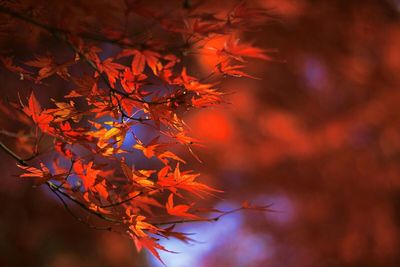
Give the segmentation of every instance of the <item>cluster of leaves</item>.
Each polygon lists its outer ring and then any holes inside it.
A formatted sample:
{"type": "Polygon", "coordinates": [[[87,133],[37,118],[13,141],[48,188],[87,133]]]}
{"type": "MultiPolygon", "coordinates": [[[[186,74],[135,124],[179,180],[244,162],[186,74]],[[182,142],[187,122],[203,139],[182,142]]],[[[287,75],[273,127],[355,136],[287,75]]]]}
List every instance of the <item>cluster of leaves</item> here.
{"type": "MultiPolygon", "coordinates": [[[[60,64],[51,53],[40,55],[28,61],[20,62],[9,54],[0,56],[5,68],[19,75],[20,79],[31,81],[35,85],[46,85],[45,80],[55,75],[71,84],[71,89],[61,101],[53,100],[53,108],[43,109],[33,91],[27,99],[11,104],[31,119],[20,119],[32,127],[30,137],[34,147],[34,155],[28,160],[23,160],[14,154],[24,172],[19,177],[32,180],[38,185],[47,185],[69,211],[68,203],[72,202],[106,223],[106,229],[126,234],[133,239],[138,250],[146,248],[161,261],[157,250],[167,250],[157,242],[159,237],[174,237],[186,242],[191,240],[187,235],[173,230],[176,223],[199,221],[211,221],[229,213],[195,206],[194,199],[212,196],[221,191],[199,181],[199,174],[185,168],[186,161],[173,150],[176,145],[183,145],[196,158],[193,147],[201,145],[198,140],[188,136],[188,128],[181,117],[189,110],[213,106],[223,102],[223,93],[218,89],[226,76],[256,78],[243,71],[247,58],[270,59],[267,51],[239,40],[238,36],[244,31],[253,30],[270,18],[264,10],[248,7],[246,3],[241,1],[225,12],[210,12],[201,5],[193,5],[184,0],[180,10],[168,15],[139,1],[125,1],[127,16],[132,13],[144,20],[150,20],[161,34],[157,37],[135,38],[117,30],[101,30],[96,34],[87,24],[79,28],[58,27],[39,12],[40,8],[26,4],[6,1],[0,5],[0,13],[9,20],[40,29],[45,35],[70,48],[69,58],[60,64]],[[203,78],[192,74],[190,57],[199,54],[211,54],[217,61],[203,78]],[[144,159],[160,161],[157,169],[136,168],[134,153],[140,153],[144,159]],[[53,148],[50,159],[38,150],[43,135],[52,140],[53,148]],[[114,55],[106,55],[100,46],[106,43],[116,46],[114,55]],[[83,65],[91,69],[82,75],[73,75],[71,70],[83,65]],[[222,37],[225,41],[222,47],[207,46],[208,42],[222,37]],[[137,132],[139,127],[147,127],[146,133],[154,137],[141,137],[137,132]],[[205,217],[204,212],[218,212],[218,217],[205,217]],[[128,135],[133,144],[126,142],[128,135]]],[[[94,228],[99,228],[86,219],[76,216],[78,220],[94,228]]],[[[246,203],[237,210],[256,208],[246,203]]]]}

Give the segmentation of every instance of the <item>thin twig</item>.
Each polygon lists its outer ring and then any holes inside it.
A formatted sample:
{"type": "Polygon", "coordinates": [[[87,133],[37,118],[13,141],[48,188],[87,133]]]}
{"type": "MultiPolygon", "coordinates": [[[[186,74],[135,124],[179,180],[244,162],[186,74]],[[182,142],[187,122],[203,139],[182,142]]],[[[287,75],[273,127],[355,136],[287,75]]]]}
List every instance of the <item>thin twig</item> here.
{"type": "Polygon", "coordinates": [[[0,142],[0,146],[2,149],[4,151],[12,157],[17,161],[18,161],[19,164],[24,166],[28,166],[28,163],[20,157],[17,155],[2,142],[0,142]]]}
{"type": "Polygon", "coordinates": [[[3,135],[10,137],[19,138],[24,137],[28,138],[32,138],[32,135],[29,134],[25,135],[18,133],[11,132],[3,129],[4,130],[0,130],[0,134],[3,135]]]}
{"type": "Polygon", "coordinates": [[[92,229],[99,230],[103,230],[112,231],[112,227],[98,227],[93,225],[86,221],[74,214],[65,201],[59,194],[58,191],[50,187],[51,191],[56,195],[59,200],[60,200],[64,207],[67,212],[78,221],[83,224],[87,226],[92,229]]]}
{"type": "MultiPolygon", "coordinates": [[[[157,226],[173,224],[189,223],[202,222],[212,222],[217,221],[221,218],[230,214],[245,210],[258,210],[260,209],[256,207],[254,208],[250,208],[240,207],[235,209],[233,209],[225,212],[221,212],[223,213],[219,215],[211,218],[198,219],[192,220],[188,220],[182,219],[184,220],[178,220],[165,222],[155,223],[150,223],[157,226]]],[[[262,210],[273,212],[275,212],[275,210],[272,210],[268,208],[272,205],[267,205],[269,206],[262,207],[262,210]]]]}
{"type": "MultiPolygon", "coordinates": [[[[83,209],[89,212],[106,221],[116,223],[123,223],[123,221],[122,220],[118,220],[105,216],[102,214],[93,210],[88,207],[83,203],[68,194],[64,192],[56,185],[50,181],[45,182],[49,188],[53,191],[54,190],[70,200],[75,203],[83,209]]],[[[21,165],[25,166],[29,166],[29,164],[16,154],[4,144],[1,141],[0,144],[1,149],[11,156],[21,165]]]]}
{"type": "Polygon", "coordinates": [[[103,205],[99,207],[101,208],[107,208],[117,206],[125,203],[130,201],[143,194],[143,192],[139,192],[139,193],[127,199],[117,202],[106,205],[103,205]]]}
{"type": "Polygon", "coordinates": [[[75,162],[74,159],[71,159],[71,164],[67,174],[63,182],[61,183],[59,183],[61,184],[57,186],[57,190],[63,187],[63,186],[68,180],[68,179],[72,172],[73,167],[75,162]]]}
{"type": "Polygon", "coordinates": [[[124,223],[122,222],[124,221],[111,218],[104,215],[91,209],[81,202],[72,196],[68,194],[57,188],[57,185],[56,185],[49,181],[46,182],[46,184],[51,188],[49,189],[54,189],[62,195],[70,200],[79,206],[83,209],[106,221],[116,223],[124,223]]]}
{"type": "MultiPolygon", "coordinates": [[[[76,47],[65,37],[68,35],[74,35],[73,32],[58,28],[49,26],[38,21],[32,18],[11,10],[7,8],[0,7],[0,13],[6,14],[13,17],[21,20],[31,24],[44,30],[66,43],[70,48],[94,70],[98,73],[101,78],[105,83],[111,92],[123,96],[131,100],[150,105],[157,105],[166,104],[170,102],[174,98],[169,98],[163,101],[158,102],[148,101],[142,99],[134,98],[129,94],[120,91],[113,88],[107,76],[102,73],[99,69],[94,62],[89,59],[76,47]]],[[[105,39],[98,39],[98,41],[102,41],[106,42],[111,40],[105,39]]],[[[76,35],[80,37],[85,38],[78,34],[76,35]]],[[[126,118],[130,116],[125,114],[126,118]]]]}
{"type": "Polygon", "coordinates": [[[0,7],[0,12],[34,25],[45,30],[49,32],[59,32],[64,34],[68,34],[75,35],[81,38],[94,41],[108,43],[127,48],[137,48],[137,46],[131,43],[125,42],[119,40],[107,38],[103,36],[95,35],[85,32],[80,32],[76,33],[69,30],[64,29],[50,26],[33,19],[20,13],[4,7],[0,7]]]}

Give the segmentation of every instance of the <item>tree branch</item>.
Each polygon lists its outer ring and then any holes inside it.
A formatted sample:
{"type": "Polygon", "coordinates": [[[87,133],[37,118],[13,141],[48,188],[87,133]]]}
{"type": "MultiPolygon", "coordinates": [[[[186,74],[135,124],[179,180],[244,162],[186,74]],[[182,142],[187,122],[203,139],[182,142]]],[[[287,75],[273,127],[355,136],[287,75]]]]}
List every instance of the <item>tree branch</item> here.
{"type": "Polygon", "coordinates": [[[99,207],[101,208],[108,208],[120,205],[130,201],[143,194],[145,193],[143,192],[139,192],[139,193],[133,196],[121,201],[109,204],[107,205],[103,205],[99,207]]]}
{"type": "Polygon", "coordinates": [[[269,209],[272,205],[272,204],[264,207],[243,207],[243,206],[238,208],[223,212],[222,211],[220,215],[214,217],[201,219],[190,220],[182,219],[184,220],[167,221],[169,222],[152,223],[152,224],[157,226],[173,224],[189,223],[202,222],[210,222],[217,221],[221,218],[230,214],[245,210],[261,210],[265,211],[276,212],[276,210],[269,209]]]}
{"type": "MultiPolygon", "coordinates": [[[[89,208],[83,203],[66,193],[60,190],[59,186],[56,185],[50,181],[47,181],[46,184],[51,190],[51,191],[60,193],[62,195],[70,200],[75,203],[83,209],[106,221],[114,223],[123,223],[123,221],[110,218],[89,208]]],[[[25,166],[29,166],[29,164],[16,154],[4,144],[0,141],[0,146],[3,151],[4,151],[12,157],[21,165],[25,166]]]]}
{"type": "Polygon", "coordinates": [[[59,194],[56,190],[50,187],[51,191],[56,195],[59,200],[60,200],[64,207],[67,212],[78,221],[83,224],[92,229],[98,230],[102,230],[113,231],[112,228],[113,227],[98,227],[93,225],[74,214],[65,201],[59,194]]]}
{"type": "Polygon", "coordinates": [[[59,193],[73,202],[83,209],[106,221],[114,223],[118,223],[120,224],[124,222],[121,220],[117,220],[106,216],[100,213],[93,210],[88,207],[83,203],[76,199],[72,196],[66,193],[59,189],[58,188],[55,184],[49,181],[46,182],[46,183],[51,190],[55,190],[59,193]]]}
{"type": "MultiPolygon", "coordinates": [[[[72,32],[67,30],[49,26],[38,21],[32,18],[19,13],[4,7],[0,7],[0,13],[6,14],[10,16],[26,22],[42,29],[64,42],[76,53],[95,71],[96,71],[112,93],[118,94],[133,101],[144,103],[150,105],[157,105],[166,104],[175,99],[173,98],[167,98],[166,100],[158,102],[148,101],[142,99],[136,98],[132,98],[130,94],[117,90],[112,87],[110,82],[107,76],[102,73],[98,68],[94,62],[89,59],[76,47],[67,39],[66,35],[75,35],[82,38],[87,39],[93,39],[84,34],[76,34],[72,32]]],[[[96,41],[109,42],[110,40],[106,38],[95,38],[96,41]]],[[[122,109],[119,103],[119,109],[123,115],[128,118],[131,116],[123,113],[122,109]]],[[[121,44],[122,48],[125,45],[121,44]]],[[[115,43],[112,39],[111,42],[115,43]]]]}
{"type": "Polygon", "coordinates": [[[83,39],[91,40],[93,41],[109,43],[115,45],[122,47],[133,48],[137,48],[137,45],[128,42],[124,42],[117,39],[104,38],[104,36],[94,35],[90,33],[85,32],[75,33],[69,30],[64,29],[50,26],[40,22],[30,17],[14,11],[5,7],[0,6],[0,13],[6,14],[17,19],[21,20],[43,29],[51,33],[55,32],[59,32],[64,34],[68,34],[75,35],[83,39]]]}
{"type": "Polygon", "coordinates": [[[17,161],[18,161],[19,164],[24,166],[28,166],[28,163],[20,157],[17,155],[2,142],[0,142],[0,146],[3,151],[4,151],[12,157],[17,161]]]}

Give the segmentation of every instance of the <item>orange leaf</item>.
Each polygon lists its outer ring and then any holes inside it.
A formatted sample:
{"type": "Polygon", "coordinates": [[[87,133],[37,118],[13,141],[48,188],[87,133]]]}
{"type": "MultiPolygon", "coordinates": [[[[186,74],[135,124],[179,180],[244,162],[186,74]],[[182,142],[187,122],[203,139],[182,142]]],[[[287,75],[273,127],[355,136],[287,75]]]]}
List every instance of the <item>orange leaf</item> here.
{"type": "Polygon", "coordinates": [[[192,219],[202,219],[198,216],[193,214],[188,213],[188,211],[190,208],[190,206],[186,205],[178,205],[174,206],[173,195],[174,194],[170,194],[168,200],[167,204],[166,202],[166,207],[168,214],[176,216],[181,217],[192,219]]]}
{"type": "Polygon", "coordinates": [[[136,50],[134,54],[134,57],[131,65],[132,71],[132,72],[134,75],[138,75],[143,73],[145,67],[146,57],[140,52],[136,50]]]}
{"type": "Polygon", "coordinates": [[[158,240],[154,238],[148,237],[137,237],[133,236],[133,239],[136,247],[139,252],[140,252],[142,248],[144,248],[148,250],[150,252],[165,266],[166,266],[164,262],[162,260],[157,250],[161,250],[173,253],[175,253],[175,252],[167,250],[165,247],[157,243],[158,240]]]}
{"type": "Polygon", "coordinates": [[[32,117],[32,119],[39,127],[43,132],[51,132],[52,128],[48,125],[52,122],[53,118],[54,117],[50,115],[45,113],[42,113],[42,109],[33,92],[32,92],[29,99],[28,104],[28,106],[24,106],[23,110],[28,116],[32,117]]]}
{"type": "Polygon", "coordinates": [[[36,185],[40,185],[48,181],[49,180],[54,179],[58,180],[66,175],[65,173],[54,175],[52,175],[48,168],[42,163],[40,163],[40,169],[34,167],[28,166],[24,166],[17,164],[18,167],[26,171],[28,171],[27,172],[20,175],[19,177],[24,178],[30,178],[34,180],[36,185]]]}

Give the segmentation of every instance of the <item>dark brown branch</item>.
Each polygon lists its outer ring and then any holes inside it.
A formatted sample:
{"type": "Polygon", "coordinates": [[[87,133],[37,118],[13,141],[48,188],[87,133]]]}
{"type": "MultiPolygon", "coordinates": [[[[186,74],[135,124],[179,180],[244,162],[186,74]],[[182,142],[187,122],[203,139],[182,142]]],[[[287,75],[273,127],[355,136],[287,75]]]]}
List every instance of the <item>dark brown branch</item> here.
{"type": "Polygon", "coordinates": [[[83,209],[106,221],[116,223],[123,223],[123,221],[121,220],[117,220],[106,216],[100,213],[93,210],[86,206],[86,205],[75,198],[66,193],[59,189],[58,189],[57,185],[56,185],[49,181],[46,182],[46,183],[51,190],[55,190],[59,193],[73,202],[83,209]]]}
{"type": "MultiPolygon", "coordinates": [[[[56,185],[49,181],[46,182],[46,183],[48,187],[49,187],[51,191],[56,192],[62,195],[79,206],[83,209],[106,221],[116,223],[123,223],[123,221],[110,218],[89,208],[83,203],[66,193],[60,190],[59,186],[56,185]]],[[[21,158],[5,145],[1,142],[0,141],[0,146],[2,149],[4,151],[15,159],[21,165],[25,166],[29,166],[29,164],[21,158]]],[[[72,170],[73,163],[71,166],[70,170],[72,170]]],[[[134,196],[135,197],[138,195],[134,196]]]]}
{"type": "Polygon", "coordinates": [[[59,185],[57,186],[57,190],[63,187],[63,186],[67,181],[72,172],[73,167],[75,162],[72,158],[71,160],[71,164],[66,176],[64,181],[59,185]]]}
{"type": "Polygon", "coordinates": [[[112,228],[113,227],[98,227],[93,225],[86,221],[74,214],[65,201],[59,194],[56,190],[50,187],[51,190],[57,197],[61,202],[63,205],[66,211],[79,222],[83,224],[92,229],[98,230],[102,230],[113,231],[112,228]]]}
{"type": "MultiPolygon", "coordinates": [[[[55,191],[59,193],[73,202],[85,210],[95,215],[100,218],[109,222],[118,223],[123,223],[123,221],[110,218],[89,208],[84,204],[73,197],[62,191],[60,189],[58,186],[49,181],[45,182],[49,188],[53,191],[55,191]]],[[[29,166],[29,164],[17,155],[14,152],[1,142],[0,141],[0,145],[1,149],[11,156],[20,164],[24,166],[29,166]]]]}
{"type": "Polygon", "coordinates": [[[52,33],[57,32],[65,34],[69,34],[77,36],[83,39],[95,41],[108,43],[122,47],[129,48],[136,48],[138,46],[128,42],[124,42],[120,40],[107,38],[103,36],[95,35],[90,33],[84,32],[74,32],[65,29],[54,27],[49,26],[22,14],[14,11],[5,7],[0,7],[0,12],[8,15],[15,18],[26,22],[52,33]]]}
{"type": "Polygon", "coordinates": [[[271,206],[273,205],[266,205],[268,206],[257,208],[259,207],[249,208],[241,207],[227,211],[223,212],[219,215],[214,217],[201,219],[189,220],[184,220],[186,219],[165,222],[155,223],[150,223],[157,226],[173,224],[189,223],[202,222],[212,222],[217,221],[221,218],[230,214],[245,210],[262,210],[264,211],[277,212],[268,208],[271,206]]]}
{"type": "Polygon", "coordinates": [[[103,205],[99,207],[101,208],[108,208],[117,206],[128,202],[143,194],[143,192],[139,192],[139,193],[133,196],[121,201],[109,204],[107,205],[103,205]]]}
{"type": "Polygon", "coordinates": [[[27,162],[17,155],[2,142],[0,142],[0,146],[3,151],[4,151],[12,157],[17,161],[18,161],[19,164],[24,166],[28,166],[28,163],[27,162]]]}
{"type": "MultiPolygon", "coordinates": [[[[146,101],[142,99],[137,98],[133,98],[130,94],[114,89],[111,84],[107,76],[99,70],[95,63],[89,59],[76,47],[67,39],[66,35],[74,35],[73,32],[67,30],[49,26],[38,21],[32,18],[19,13],[4,7],[0,7],[0,13],[6,14],[12,17],[19,19],[44,30],[66,43],[68,46],[96,72],[97,72],[112,93],[113,94],[118,94],[133,101],[144,103],[150,105],[159,105],[169,103],[174,98],[169,98],[163,101],[157,102],[150,101],[146,101]]],[[[119,110],[123,115],[123,117],[129,118],[130,116],[124,113],[119,103],[119,110]]],[[[111,40],[104,38],[97,38],[97,41],[101,41],[106,42],[111,40]]],[[[88,39],[88,36],[80,36],[80,34],[75,34],[80,37],[88,39]]]]}

